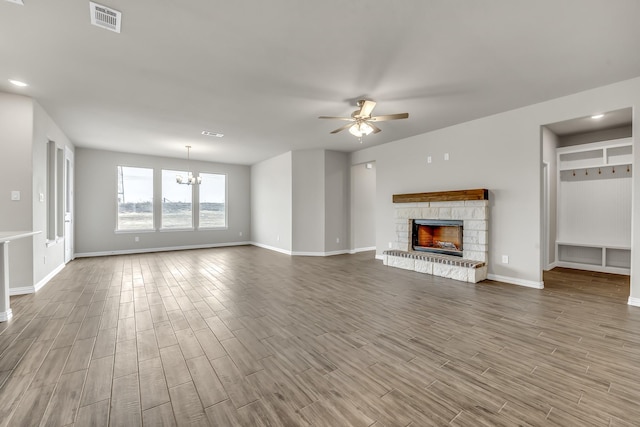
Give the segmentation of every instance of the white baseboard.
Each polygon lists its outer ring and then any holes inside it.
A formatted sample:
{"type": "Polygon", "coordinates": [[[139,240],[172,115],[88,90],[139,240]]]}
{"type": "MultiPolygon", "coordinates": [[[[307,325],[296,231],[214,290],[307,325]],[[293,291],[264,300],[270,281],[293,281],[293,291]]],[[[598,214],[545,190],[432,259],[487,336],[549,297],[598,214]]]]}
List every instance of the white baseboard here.
{"type": "Polygon", "coordinates": [[[544,269],[545,271],[549,271],[558,266],[557,262],[555,262],[548,264],[544,269]]]}
{"type": "Polygon", "coordinates": [[[640,298],[631,297],[631,295],[628,299],[628,305],[639,307],[640,307],[640,298]]]}
{"type": "Polygon", "coordinates": [[[356,248],[349,251],[350,254],[355,254],[361,252],[371,251],[375,251],[377,249],[376,246],[374,246],[370,247],[356,248]]]}
{"type": "Polygon", "coordinates": [[[544,282],[539,282],[510,277],[506,276],[502,276],[493,274],[488,274],[487,279],[516,285],[538,289],[544,289],[544,282]]]}
{"type": "Polygon", "coordinates": [[[130,249],[124,250],[104,251],[96,252],[76,253],[74,258],[120,255],[136,254],[143,253],[162,252],[171,251],[197,249],[202,249],[219,247],[238,246],[249,245],[253,242],[228,242],[226,243],[219,243],[196,245],[176,246],[168,247],[150,248],[130,249]]]}
{"type": "Polygon", "coordinates": [[[4,322],[9,320],[13,317],[12,315],[12,311],[10,308],[5,312],[0,312],[0,322],[4,322]]]}
{"type": "Polygon", "coordinates": [[[283,249],[267,245],[255,242],[250,242],[249,244],[265,249],[271,250],[274,251],[288,255],[292,255],[292,252],[288,250],[283,249]]]}
{"type": "Polygon", "coordinates": [[[323,257],[336,255],[349,254],[349,250],[337,250],[339,251],[321,252],[301,252],[297,251],[295,252],[291,252],[291,255],[296,256],[314,256],[323,257]]]}
{"type": "Polygon", "coordinates": [[[64,268],[67,264],[61,264],[41,280],[33,286],[13,287],[9,287],[9,295],[12,296],[31,294],[35,293],[43,287],[64,268]]]}

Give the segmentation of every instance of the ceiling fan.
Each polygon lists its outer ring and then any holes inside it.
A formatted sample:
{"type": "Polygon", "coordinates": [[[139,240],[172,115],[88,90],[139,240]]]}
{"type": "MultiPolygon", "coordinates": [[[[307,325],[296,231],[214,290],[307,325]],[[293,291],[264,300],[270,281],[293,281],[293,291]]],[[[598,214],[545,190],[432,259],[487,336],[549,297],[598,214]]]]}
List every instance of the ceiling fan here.
{"type": "Polygon", "coordinates": [[[337,133],[348,128],[350,133],[359,138],[373,133],[377,133],[382,130],[373,123],[376,122],[409,118],[409,113],[402,113],[387,115],[375,116],[371,116],[371,112],[376,105],[376,102],[369,100],[358,100],[357,103],[359,109],[354,111],[350,117],[319,116],[320,119],[332,119],[348,121],[351,122],[331,132],[333,134],[337,133]]]}

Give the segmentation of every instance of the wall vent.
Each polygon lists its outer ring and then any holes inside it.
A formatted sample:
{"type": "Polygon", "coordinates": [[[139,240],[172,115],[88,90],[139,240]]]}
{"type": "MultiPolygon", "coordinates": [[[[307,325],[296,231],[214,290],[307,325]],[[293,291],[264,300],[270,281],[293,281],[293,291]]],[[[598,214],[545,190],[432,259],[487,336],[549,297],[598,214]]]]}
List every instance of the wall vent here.
{"type": "Polygon", "coordinates": [[[90,2],[90,10],[91,24],[120,34],[121,24],[121,12],[93,2],[90,2]]]}

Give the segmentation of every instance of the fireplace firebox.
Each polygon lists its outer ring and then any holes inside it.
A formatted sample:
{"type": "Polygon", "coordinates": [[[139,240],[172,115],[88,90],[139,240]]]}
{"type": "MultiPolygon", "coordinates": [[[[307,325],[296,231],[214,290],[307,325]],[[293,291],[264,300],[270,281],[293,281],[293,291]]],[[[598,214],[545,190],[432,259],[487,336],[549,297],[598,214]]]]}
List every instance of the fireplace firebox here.
{"type": "Polygon", "coordinates": [[[411,250],[415,251],[430,252],[458,256],[463,257],[463,220],[441,220],[419,219],[412,219],[409,229],[412,235],[409,240],[411,245],[411,250]]]}

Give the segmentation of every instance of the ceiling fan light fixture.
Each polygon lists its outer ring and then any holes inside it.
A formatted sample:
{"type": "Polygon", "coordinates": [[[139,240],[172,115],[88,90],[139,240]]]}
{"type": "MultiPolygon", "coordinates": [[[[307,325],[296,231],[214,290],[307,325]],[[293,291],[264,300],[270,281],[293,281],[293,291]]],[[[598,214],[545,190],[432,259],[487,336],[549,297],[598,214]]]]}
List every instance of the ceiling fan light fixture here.
{"type": "Polygon", "coordinates": [[[368,135],[372,132],[373,132],[373,128],[367,123],[364,121],[360,121],[358,122],[357,122],[349,128],[349,132],[353,135],[357,137],[360,137],[368,135]]]}

